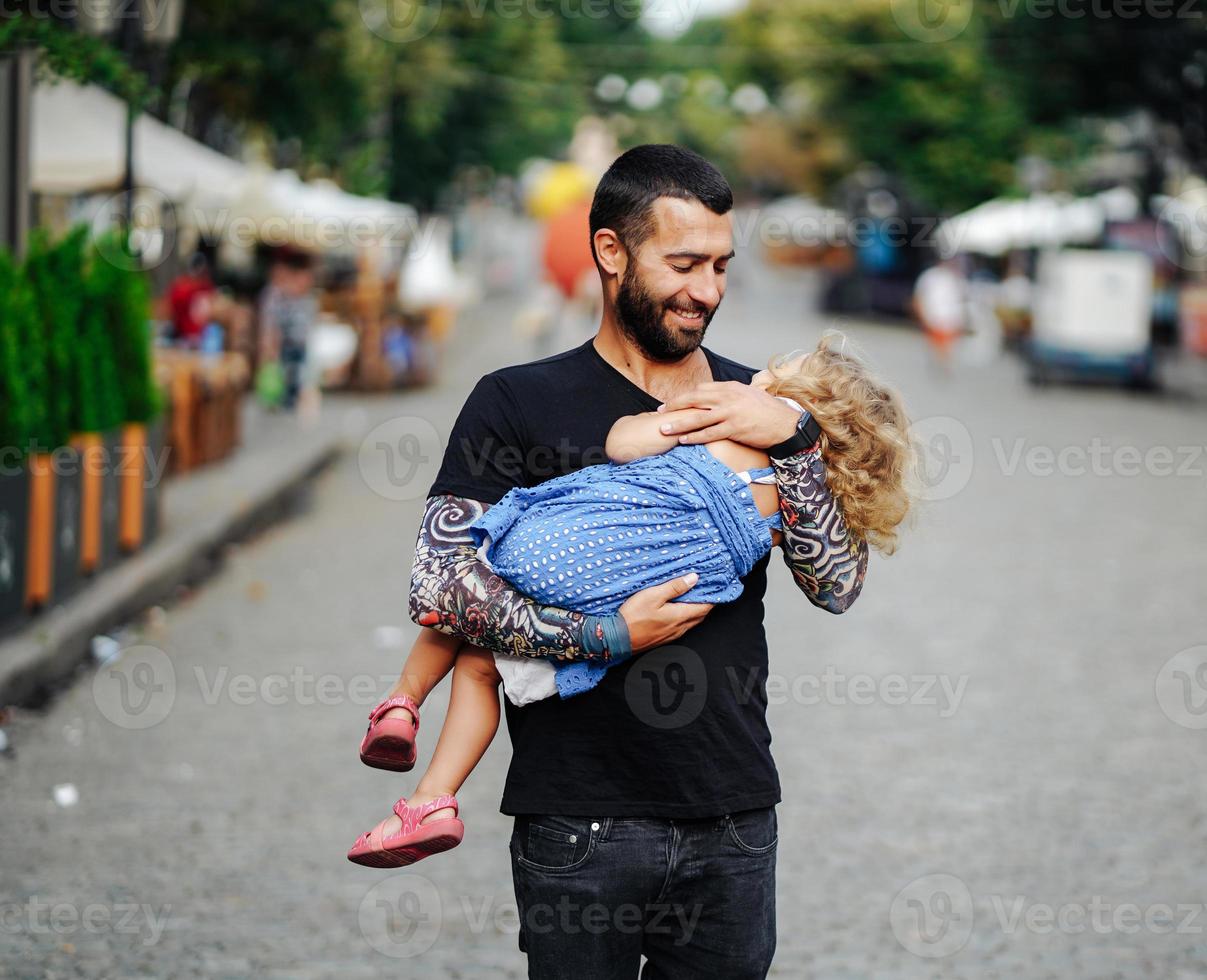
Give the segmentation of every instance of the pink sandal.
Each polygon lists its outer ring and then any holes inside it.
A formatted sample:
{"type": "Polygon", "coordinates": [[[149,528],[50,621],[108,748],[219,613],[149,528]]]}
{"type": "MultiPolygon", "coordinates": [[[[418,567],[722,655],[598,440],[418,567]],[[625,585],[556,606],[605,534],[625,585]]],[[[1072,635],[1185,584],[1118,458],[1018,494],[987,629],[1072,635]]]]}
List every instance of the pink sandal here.
{"type": "Polygon", "coordinates": [[[388,698],[377,705],[369,714],[369,725],[360,747],[360,758],[363,763],[372,767],[399,772],[409,771],[413,768],[416,760],[415,740],[419,724],[419,707],[412,697],[404,695],[388,698]],[[381,717],[392,708],[403,708],[410,712],[410,717],[381,717]]]}
{"type": "Polygon", "coordinates": [[[456,812],[460,812],[455,796],[444,795],[414,808],[408,806],[405,799],[398,800],[393,809],[402,821],[401,830],[389,837],[383,837],[382,828],[386,821],[359,837],[346,856],[350,861],[367,867],[388,868],[407,866],[425,857],[457,846],[463,840],[464,826],[458,817],[443,818],[426,824],[421,823],[424,817],[443,808],[450,807],[456,812]]]}

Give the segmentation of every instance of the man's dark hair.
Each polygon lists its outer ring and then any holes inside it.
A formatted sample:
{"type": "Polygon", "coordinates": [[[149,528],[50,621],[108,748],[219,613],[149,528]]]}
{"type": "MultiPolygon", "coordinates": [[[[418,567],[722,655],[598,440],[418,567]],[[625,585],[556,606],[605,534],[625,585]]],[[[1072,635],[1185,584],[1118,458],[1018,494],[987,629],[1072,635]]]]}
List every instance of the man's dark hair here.
{"type": "Polygon", "coordinates": [[[613,229],[629,253],[635,251],[653,231],[653,202],[660,197],[671,197],[689,201],[697,200],[718,215],[727,213],[733,206],[732,191],[722,173],[703,157],[693,151],[671,144],[643,144],[628,150],[615,160],[598,184],[591,207],[589,223],[594,257],[594,235],[601,228],[613,229]]]}

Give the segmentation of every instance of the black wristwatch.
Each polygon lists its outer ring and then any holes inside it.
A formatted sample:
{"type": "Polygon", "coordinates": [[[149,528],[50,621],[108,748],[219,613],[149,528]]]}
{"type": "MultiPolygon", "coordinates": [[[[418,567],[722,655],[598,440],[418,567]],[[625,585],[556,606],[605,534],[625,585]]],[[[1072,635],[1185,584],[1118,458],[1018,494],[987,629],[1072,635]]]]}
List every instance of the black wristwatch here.
{"type": "Polygon", "coordinates": [[[777,459],[784,459],[810,448],[817,444],[821,434],[820,426],[808,411],[803,411],[797,424],[796,432],[786,440],[767,449],[768,456],[777,459]]]}

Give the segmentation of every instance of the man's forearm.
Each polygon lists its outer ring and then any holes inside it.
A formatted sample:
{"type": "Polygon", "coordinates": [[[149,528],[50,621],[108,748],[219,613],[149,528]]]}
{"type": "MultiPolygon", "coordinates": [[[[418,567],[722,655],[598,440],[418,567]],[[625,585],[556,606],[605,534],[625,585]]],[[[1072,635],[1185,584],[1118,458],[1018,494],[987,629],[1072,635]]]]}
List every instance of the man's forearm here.
{"type": "Polygon", "coordinates": [[[832,613],[844,613],[861,593],[867,566],[868,552],[866,542],[854,538],[849,532],[839,506],[825,481],[825,465],[818,451],[808,450],[782,460],[772,459],[780,497],[784,558],[798,586],[813,604],[832,613]]]}
{"type": "Polygon", "coordinates": [[[600,617],[544,605],[516,590],[479,558],[468,528],[488,508],[485,504],[449,495],[430,497],[419,532],[410,589],[409,610],[413,621],[499,653],[609,663],[629,655],[629,641],[622,616],[600,617]]]}

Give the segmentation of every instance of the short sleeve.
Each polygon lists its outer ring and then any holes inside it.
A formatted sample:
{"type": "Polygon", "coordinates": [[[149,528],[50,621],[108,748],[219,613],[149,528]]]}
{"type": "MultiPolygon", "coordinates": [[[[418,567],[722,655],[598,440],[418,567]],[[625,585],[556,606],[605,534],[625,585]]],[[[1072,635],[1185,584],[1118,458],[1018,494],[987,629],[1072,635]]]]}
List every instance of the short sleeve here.
{"type": "Polygon", "coordinates": [[[463,406],[453,427],[440,469],[428,495],[450,494],[492,505],[496,503],[511,489],[525,483],[526,430],[518,404],[498,375],[489,374],[480,379],[463,406]]]}

